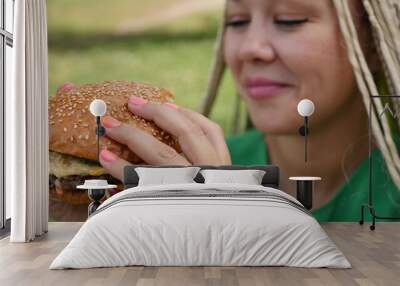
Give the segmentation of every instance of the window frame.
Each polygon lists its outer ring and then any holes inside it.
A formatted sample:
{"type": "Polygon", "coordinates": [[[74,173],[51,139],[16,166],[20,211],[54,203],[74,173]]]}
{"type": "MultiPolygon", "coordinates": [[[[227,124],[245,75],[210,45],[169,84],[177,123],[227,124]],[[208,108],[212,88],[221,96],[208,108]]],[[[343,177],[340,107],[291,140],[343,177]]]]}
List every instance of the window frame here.
{"type": "MultiPolygon", "coordinates": [[[[5,82],[6,74],[6,46],[13,48],[13,34],[6,30],[6,19],[11,16],[6,14],[6,0],[0,0],[1,10],[0,33],[0,57],[1,61],[0,74],[0,116],[1,120],[0,125],[0,236],[6,235],[10,229],[10,219],[7,219],[6,214],[6,202],[5,175],[5,125],[5,105],[6,85],[10,83],[5,82]]],[[[15,12],[14,10],[15,6],[15,0],[7,0],[12,2],[12,12],[14,15],[11,15],[14,21],[15,12]]]]}

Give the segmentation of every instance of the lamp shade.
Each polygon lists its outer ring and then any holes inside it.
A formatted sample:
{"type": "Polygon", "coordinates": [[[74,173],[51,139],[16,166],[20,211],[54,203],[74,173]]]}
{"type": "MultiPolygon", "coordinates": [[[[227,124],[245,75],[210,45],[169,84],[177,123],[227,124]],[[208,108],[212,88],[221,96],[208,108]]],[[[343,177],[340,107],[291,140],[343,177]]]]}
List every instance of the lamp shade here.
{"type": "Polygon", "coordinates": [[[92,101],[90,105],[90,112],[95,116],[102,116],[106,113],[107,109],[107,105],[106,104],[103,100],[99,99],[96,99],[92,101]]]}
{"type": "Polygon", "coordinates": [[[311,100],[307,99],[302,99],[298,104],[297,109],[299,114],[304,117],[308,117],[312,115],[314,112],[315,108],[314,104],[311,100]]]}

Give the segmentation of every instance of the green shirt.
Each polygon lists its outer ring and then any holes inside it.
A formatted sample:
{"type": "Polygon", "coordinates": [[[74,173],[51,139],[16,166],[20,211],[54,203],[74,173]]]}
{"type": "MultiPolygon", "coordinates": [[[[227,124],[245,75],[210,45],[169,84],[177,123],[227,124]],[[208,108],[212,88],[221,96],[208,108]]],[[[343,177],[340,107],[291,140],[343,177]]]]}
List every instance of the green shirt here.
{"type": "MultiPolygon", "coordinates": [[[[312,213],[317,220],[322,221],[358,221],[361,217],[361,205],[368,202],[369,168],[369,160],[368,155],[359,165],[344,184],[337,191],[331,200],[321,207],[312,210],[312,213]]],[[[376,148],[372,152],[373,167],[372,178],[372,193],[373,203],[377,215],[382,217],[391,216],[400,216],[400,193],[391,178],[380,150],[376,148]]],[[[264,134],[256,129],[251,129],[241,134],[232,136],[227,138],[226,141],[230,152],[233,165],[254,165],[258,164],[263,165],[270,164],[268,156],[268,149],[264,140],[264,134]]],[[[365,221],[372,221],[368,208],[365,211],[365,221]]],[[[400,145],[400,139],[395,138],[398,147],[400,145]]]]}

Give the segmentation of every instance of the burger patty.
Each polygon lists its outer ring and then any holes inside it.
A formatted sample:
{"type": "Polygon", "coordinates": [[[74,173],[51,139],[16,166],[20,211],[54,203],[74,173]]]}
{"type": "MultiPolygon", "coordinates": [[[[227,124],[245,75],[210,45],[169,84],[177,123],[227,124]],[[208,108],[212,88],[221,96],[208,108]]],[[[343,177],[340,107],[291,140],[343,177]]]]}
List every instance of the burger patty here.
{"type": "Polygon", "coordinates": [[[50,164],[49,187],[60,190],[64,192],[77,192],[81,193],[86,191],[82,189],[77,189],[76,186],[84,184],[84,180],[99,179],[107,180],[109,184],[117,184],[121,191],[123,183],[121,181],[106,173],[107,171],[94,161],[67,155],[56,152],[50,151],[49,156],[50,164]]]}
{"type": "Polygon", "coordinates": [[[115,178],[108,174],[104,174],[99,176],[83,175],[71,175],[64,177],[59,178],[52,174],[49,177],[49,185],[50,189],[55,188],[61,189],[65,192],[87,192],[83,189],[77,189],[76,186],[84,184],[84,180],[99,179],[107,180],[109,184],[114,184],[119,186],[119,188],[122,188],[123,183],[119,180],[115,178]]]}

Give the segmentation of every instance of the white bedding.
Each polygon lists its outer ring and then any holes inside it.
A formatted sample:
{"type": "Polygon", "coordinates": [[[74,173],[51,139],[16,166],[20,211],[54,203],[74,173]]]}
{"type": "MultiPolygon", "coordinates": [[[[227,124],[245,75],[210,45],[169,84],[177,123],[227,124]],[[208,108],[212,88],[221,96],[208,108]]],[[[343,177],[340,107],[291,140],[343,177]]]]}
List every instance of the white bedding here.
{"type": "Polygon", "coordinates": [[[140,186],[126,190],[109,198],[101,205],[96,213],[85,222],[72,240],[50,265],[50,269],[103,267],[135,265],[156,266],[278,266],[351,268],[350,264],[313,217],[293,204],[301,204],[292,197],[279,190],[262,186],[231,184],[205,184],[192,183],[156,186],[140,186]],[[219,197],[196,197],[176,195],[172,197],[122,199],[131,196],[146,195],[145,191],[152,192],[157,191],[164,192],[169,190],[186,190],[199,193],[250,190],[261,191],[272,198],[235,196],[219,197]],[[273,196],[285,197],[291,204],[273,196]]]}

